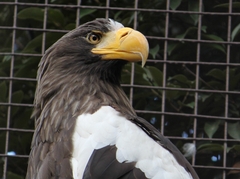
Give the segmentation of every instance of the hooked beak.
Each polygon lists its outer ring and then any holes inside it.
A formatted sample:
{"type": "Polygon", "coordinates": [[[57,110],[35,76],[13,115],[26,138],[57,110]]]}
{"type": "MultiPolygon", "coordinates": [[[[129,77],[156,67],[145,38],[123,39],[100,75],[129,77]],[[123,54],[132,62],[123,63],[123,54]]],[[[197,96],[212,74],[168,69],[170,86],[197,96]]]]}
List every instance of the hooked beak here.
{"type": "Polygon", "coordinates": [[[119,30],[115,31],[111,31],[104,34],[100,43],[96,45],[96,47],[92,49],[92,53],[101,55],[102,56],[102,60],[114,60],[118,59],[125,60],[131,62],[135,62],[142,61],[142,66],[144,66],[147,60],[149,49],[148,42],[144,35],[141,33],[133,29],[125,27],[126,28],[120,28],[119,30]]]}

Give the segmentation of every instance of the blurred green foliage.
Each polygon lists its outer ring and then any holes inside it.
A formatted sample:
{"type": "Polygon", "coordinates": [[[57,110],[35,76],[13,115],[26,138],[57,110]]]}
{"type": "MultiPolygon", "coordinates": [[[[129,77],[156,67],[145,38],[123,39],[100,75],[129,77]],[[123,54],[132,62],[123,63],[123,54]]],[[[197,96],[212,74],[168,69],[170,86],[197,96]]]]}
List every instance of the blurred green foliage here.
{"type": "MultiPolygon", "coordinates": [[[[134,88],[133,105],[136,110],[162,111],[162,98],[165,94],[165,112],[192,114],[197,109],[198,114],[203,115],[225,117],[225,93],[199,92],[197,98],[192,90],[198,85],[198,89],[207,90],[226,90],[226,74],[229,73],[228,90],[233,91],[239,91],[240,85],[240,68],[230,66],[228,71],[224,65],[200,65],[198,74],[195,63],[184,64],[178,63],[166,63],[167,70],[165,75],[163,71],[163,63],[149,62],[144,69],[139,64],[134,65],[135,74],[133,81],[137,85],[155,86],[151,89],[145,88],[134,88]],[[167,87],[172,88],[164,93],[162,88],[165,77],[167,87]],[[199,75],[199,81],[196,81],[196,75],[199,75]],[[199,101],[196,107],[195,100],[199,101]],[[187,90],[177,90],[182,88],[187,90]]],[[[12,64],[11,55],[0,55],[0,77],[9,77],[11,65],[14,67],[13,76],[21,78],[35,78],[42,48],[43,37],[46,41],[45,50],[49,47],[65,33],[46,32],[45,37],[40,30],[19,30],[15,34],[14,53],[28,53],[30,56],[15,56],[14,64],[12,64]],[[30,54],[39,54],[39,56],[34,55],[30,54]]],[[[200,43],[200,62],[226,63],[227,45],[216,43],[227,41],[238,42],[240,38],[240,16],[232,16],[231,25],[231,37],[227,37],[228,27],[228,16],[218,15],[202,15],[201,34],[201,39],[210,41],[214,43],[200,43]]],[[[167,57],[169,61],[175,61],[196,62],[197,52],[197,42],[183,41],[187,39],[198,40],[198,31],[199,15],[186,13],[169,13],[169,22],[168,37],[178,39],[167,42],[167,57]]],[[[165,37],[165,24],[166,14],[152,11],[137,12],[137,29],[147,36],[165,37]]],[[[224,142],[197,141],[196,165],[213,166],[222,166],[223,160],[224,142]],[[212,156],[220,156],[218,161],[211,160],[212,156]]],[[[75,28],[76,20],[76,8],[56,8],[52,7],[47,9],[47,29],[58,29],[64,32],[75,28]]],[[[194,118],[184,115],[172,115],[165,115],[164,128],[164,134],[168,136],[182,136],[193,137],[193,124],[194,118]]],[[[17,27],[22,27],[42,29],[43,27],[45,9],[41,7],[18,6],[17,13],[17,27]]],[[[13,85],[11,103],[33,104],[36,80],[24,81],[14,80],[13,85]]],[[[211,138],[223,138],[225,121],[217,119],[198,118],[196,137],[211,138]]],[[[34,129],[34,121],[30,119],[32,109],[28,107],[19,107],[13,106],[11,110],[10,128],[34,129]]],[[[9,132],[9,150],[21,155],[29,155],[32,133],[9,132]]],[[[24,178],[27,165],[27,159],[10,157],[8,161],[8,168],[7,179],[19,179],[24,178]]],[[[170,0],[170,9],[176,11],[199,11],[199,0],[170,0]]],[[[134,27],[134,11],[109,10],[109,17],[121,22],[126,26],[134,27]]],[[[228,12],[229,4],[222,0],[204,0],[201,8],[203,12],[228,12]]],[[[164,40],[149,38],[150,50],[149,58],[161,62],[164,55],[164,40]]],[[[12,30],[0,29],[0,52],[12,53],[13,37],[12,30]]],[[[0,5],[0,26],[13,26],[14,5],[0,5]]],[[[105,17],[105,10],[98,10],[91,8],[80,9],[80,24],[100,17],[105,17]]],[[[227,164],[230,168],[239,161],[240,149],[239,144],[229,142],[227,148],[227,164]]],[[[239,95],[228,94],[228,117],[239,117],[240,101],[239,95]]],[[[166,9],[166,0],[140,0],[138,6],[139,8],[150,9],[166,9]]],[[[227,122],[227,135],[229,139],[240,139],[240,123],[236,122],[227,122]]],[[[202,170],[197,168],[200,178],[210,178],[217,179],[221,178],[221,171],[208,169],[202,170]]],[[[139,113],[157,128],[161,129],[161,115],[150,113],[139,113]]],[[[0,81],[0,102],[8,102],[9,81],[0,81]]],[[[230,63],[239,63],[240,57],[239,45],[232,45],[230,52],[230,63]]],[[[111,7],[134,7],[134,2],[126,0],[120,1],[113,0],[109,2],[111,7]]],[[[8,106],[0,106],[0,128],[6,127],[8,106]]],[[[130,84],[132,67],[129,63],[123,70],[122,83],[130,84]]],[[[105,1],[91,0],[84,0],[81,5],[92,6],[106,6],[105,1]]],[[[6,131],[0,131],[0,153],[5,153],[5,147],[6,131]]],[[[49,4],[59,4],[76,5],[76,0],[50,0],[49,4]]],[[[233,4],[232,12],[239,12],[240,1],[235,0],[233,4]]],[[[172,141],[180,148],[187,141],[172,141]]],[[[44,3],[44,0],[24,0],[30,3],[44,3]]],[[[2,168],[4,161],[0,159],[0,177],[2,174],[2,168]]],[[[129,95],[129,87],[124,87],[125,92],[129,95]]],[[[237,177],[229,174],[228,179],[237,177]]]]}

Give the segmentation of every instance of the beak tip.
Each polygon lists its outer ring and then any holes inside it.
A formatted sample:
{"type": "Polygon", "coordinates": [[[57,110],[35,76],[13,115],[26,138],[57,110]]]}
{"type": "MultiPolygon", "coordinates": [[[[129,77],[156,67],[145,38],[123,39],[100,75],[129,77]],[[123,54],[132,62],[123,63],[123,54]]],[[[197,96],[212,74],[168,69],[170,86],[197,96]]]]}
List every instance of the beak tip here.
{"type": "Polygon", "coordinates": [[[142,67],[144,67],[147,61],[147,57],[146,59],[142,59],[142,67]]]}

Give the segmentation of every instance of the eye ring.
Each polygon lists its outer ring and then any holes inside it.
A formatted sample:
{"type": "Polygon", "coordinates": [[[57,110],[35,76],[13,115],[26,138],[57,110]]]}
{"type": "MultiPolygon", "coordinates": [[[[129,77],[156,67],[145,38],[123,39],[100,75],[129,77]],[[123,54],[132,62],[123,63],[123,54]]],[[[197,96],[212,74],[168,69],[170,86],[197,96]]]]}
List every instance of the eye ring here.
{"type": "Polygon", "coordinates": [[[89,33],[87,37],[87,40],[92,44],[96,44],[100,42],[102,35],[99,33],[95,33],[91,32],[93,33],[89,33]]]}

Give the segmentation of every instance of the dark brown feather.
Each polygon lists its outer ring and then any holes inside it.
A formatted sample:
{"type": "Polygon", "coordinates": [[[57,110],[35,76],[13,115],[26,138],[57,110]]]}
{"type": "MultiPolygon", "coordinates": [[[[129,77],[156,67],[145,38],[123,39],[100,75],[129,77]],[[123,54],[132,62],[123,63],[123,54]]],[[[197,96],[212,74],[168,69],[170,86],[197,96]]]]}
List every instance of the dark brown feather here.
{"type": "Polygon", "coordinates": [[[136,168],[135,165],[137,163],[133,162],[127,163],[128,162],[120,163],[118,162],[116,158],[116,153],[117,149],[114,145],[112,146],[107,146],[103,148],[94,151],[87,165],[85,170],[83,179],[135,179],[147,179],[142,171],[136,168]]]}

